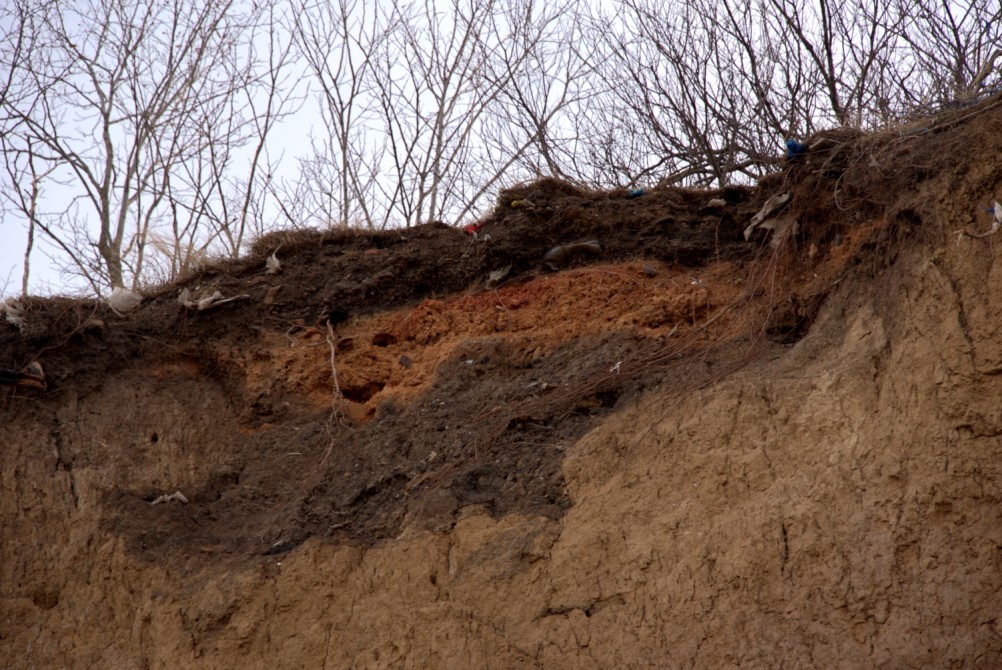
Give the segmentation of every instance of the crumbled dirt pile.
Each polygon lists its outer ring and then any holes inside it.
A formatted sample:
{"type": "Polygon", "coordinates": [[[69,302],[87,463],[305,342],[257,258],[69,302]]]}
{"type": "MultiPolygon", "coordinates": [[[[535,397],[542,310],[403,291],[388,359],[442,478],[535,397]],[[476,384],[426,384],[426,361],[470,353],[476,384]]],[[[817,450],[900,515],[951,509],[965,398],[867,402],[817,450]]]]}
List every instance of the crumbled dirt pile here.
{"type": "Polygon", "coordinates": [[[1002,510],[999,316],[995,246],[988,206],[1002,195],[1002,101],[994,99],[885,133],[829,132],[809,140],[811,151],[752,188],[598,192],[547,179],[503,190],[493,213],[464,232],[439,224],[370,234],[294,231],[269,235],[244,259],[214,266],[149,294],[137,310],[121,316],[99,302],[53,298],[22,300],[23,324],[0,323],[0,367],[17,371],[35,360],[44,367],[48,390],[7,387],[0,426],[0,655],[6,667],[712,667],[998,667],[1002,662],[1002,510]],[[182,289],[195,301],[215,293],[238,299],[200,311],[177,302],[182,289]],[[266,273],[265,258],[276,253],[282,272],[266,273]]]}

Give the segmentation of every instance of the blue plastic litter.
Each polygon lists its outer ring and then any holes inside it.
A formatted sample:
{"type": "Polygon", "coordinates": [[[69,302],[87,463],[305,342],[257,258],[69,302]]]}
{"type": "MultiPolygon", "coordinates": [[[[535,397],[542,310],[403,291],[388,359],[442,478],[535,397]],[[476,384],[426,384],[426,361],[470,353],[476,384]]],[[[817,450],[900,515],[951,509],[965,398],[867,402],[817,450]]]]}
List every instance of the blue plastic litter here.
{"type": "Polygon", "coordinates": [[[794,158],[805,153],[807,150],[807,146],[791,138],[786,140],[787,158],[794,158]]]}

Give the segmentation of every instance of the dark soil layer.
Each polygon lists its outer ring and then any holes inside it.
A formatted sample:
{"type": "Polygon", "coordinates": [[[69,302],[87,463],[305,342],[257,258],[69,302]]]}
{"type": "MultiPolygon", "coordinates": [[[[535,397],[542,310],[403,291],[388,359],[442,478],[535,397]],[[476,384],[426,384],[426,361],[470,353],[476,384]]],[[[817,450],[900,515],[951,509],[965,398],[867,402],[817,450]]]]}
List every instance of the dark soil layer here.
{"type": "MultiPolygon", "coordinates": [[[[771,348],[796,341],[807,332],[827,293],[855,263],[880,268],[894,257],[903,240],[923,225],[921,208],[895,193],[936,173],[971,119],[996,129],[998,114],[978,116],[974,108],[903,133],[869,136],[837,131],[814,139],[816,148],[755,188],[735,187],[713,191],[658,188],[644,193],[594,192],[548,178],[501,192],[495,213],[479,222],[476,237],[438,223],[377,233],[281,232],[260,239],[249,258],[208,267],[177,284],[151,292],[139,309],[121,318],[99,302],[54,298],[25,300],[27,326],[22,330],[0,323],[0,362],[11,370],[39,360],[48,374],[48,392],[8,392],[3,412],[61,433],[59,407],[71,397],[82,403],[109,384],[141,386],[154,374],[165,393],[186,395],[194,384],[212,384],[227,401],[204,408],[229,430],[220,465],[186,494],[189,506],[149,505],[165,491],[118,482],[107,486],[105,529],[125,538],[130,549],[148,561],[194,560],[221,552],[252,555],[287,552],[311,536],[366,545],[396,536],[408,514],[434,527],[450,524],[463,506],[482,505],[497,517],[516,512],[559,518],[568,507],[562,472],[563,452],[623,399],[657,384],[693,389],[771,348]],[[448,300],[498,293],[498,312],[516,308],[501,299],[543,284],[548,276],[605,264],[614,272],[636,272],[635,284],[670,272],[686,307],[641,328],[618,323],[531,345],[480,334],[458,342],[428,369],[427,384],[403,401],[386,395],[388,380],[357,373],[358,383],[337,379],[335,359],[362,353],[404,368],[434,336],[410,329],[407,322],[438,304],[461,313],[470,308],[448,300]],[[745,240],[745,227],[770,196],[786,191],[792,195],[788,209],[799,225],[785,246],[773,250],[762,230],[745,240]],[[315,355],[275,366],[253,360],[267,338],[272,342],[313,342],[315,355]],[[179,290],[244,298],[205,312],[188,311],[175,300],[179,290]],[[359,336],[350,330],[379,312],[411,310],[397,326],[359,336]],[[304,391],[339,382],[329,406],[303,400],[304,391]],[[265,275],[264,258],[277,250],[283,272],[265,275]],[[731,272],[706,281],[695,276],[722,262],[731,272]],[[730,278],[741,285],[731,300],[722,287],[730,278]],[[295,365],[311,365],[308,384],[295,365]],[[507,268],[507,273],[491,282],[490,274],[507,268]]],[[[120,431],[137,430],[144,401],[138,396],[128,404],[100,408],[120,431]]],[[[69,470],[90,457],[77,444],[57,454],[56,467],[69,470]]],[[[559,330],[561,317],[544,305],[535,307],[538,323],[559,330]]],[[[616,309],[593,296],[580,307],[588,318],[616,309]]],[[[137,437],[137,449],[155,449],[160,437],[155,430],[137,437]]]]}

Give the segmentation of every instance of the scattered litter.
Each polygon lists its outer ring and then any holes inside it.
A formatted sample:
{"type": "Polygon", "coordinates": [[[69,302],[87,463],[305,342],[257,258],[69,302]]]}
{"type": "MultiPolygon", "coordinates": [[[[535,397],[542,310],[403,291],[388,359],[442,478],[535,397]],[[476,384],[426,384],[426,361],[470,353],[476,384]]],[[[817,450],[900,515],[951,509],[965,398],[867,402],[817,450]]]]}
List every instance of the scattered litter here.
{"type": "MultiPolygon", "coordinates": [[[[274,555],[287,552],[296,546],[296,542],[290,539],[280,539],[271,545],[267,550],[263,551],[261,555],[274,555]]],[[[280,562],[276,564],[280,566],[280,562]]]]}
{"type": "Polygon", "coordinates": [[[590,240],[585,242],[556,246],[551,249],[543,256],[543,263],[551,269],[556,269],[556,267],[568,261],[574,256],[587,255],[596,255],[602,252],[601,246],[597,240],[590,240]]]}
{"type": "Polygon", "coordinates": [[[21,304],[12,298],[10,298],[0,306],[0,312],[4,313],[6,321],[17,327],[19,330],[23,330],[26,325],[24,309],[21,304]]]}
{"type": "Polygon", "coordinates": [[[658,273],[656,268],[650,264],[645,264],[643,267],[643,273],[646,277],[651,278],[656,277],[658,273]]]}
{"type": "Polygon", "coordinates": [[[788,159],[792,159],[807,152],[808,148],[805,144],[801,143],[794,139],[791,138],[786,140],[785,144],[786,144],[787,151],[786,155],[788,159]]]}
{"type": "Polygon", "coordinates": [[[210,295],[204,295],[197,299],[192,299],[191,294],[188,288],[183,288],[179,294],[177,300],[185,308],[202,311],[241,299],[249,299],[251,296],[244,294],[228,298],[224,298],[221,292],[217,290],[210,295]]]}
{"type": "Polygon", "coordinates": [[[771,230],[773,234],[770,243],[771,248],[779,248],[788,237],[798,231],[799,227],[795,217],[789,215],[770,219],[759,224],[759,228],[765,230],[771,230]]]}
{"type": "Polygon", "coordinates": [[[619,361],[609,369],[610,374],[611,373],[619,373],[620,371],[621,365],[621,361],[619,361]]]}
{"type": "Polygon", "coordinates": [[[32,361],[21,370],[28,375],[44,381],[45,376],[44,371],[41,365],[38,361],[32,361]]]}
{"type": "Polygon", "coordinates": [[[959,232],[973,238],[979,239],[988,237],[996,233],[1002,225],[1002,205],[996,201],[988,211],[994,215],[992,224],[990,229],[983,233],[979,233],[966,229],[959,232]]]}
{"type": "Polygon", "coordinates": [[[509,204],[513,208],[535,209],[534,203],[527,199],[522,199],[520,200],[514,200],[509,204]]]}
{"type": "Polygon", "coordinates": [[[106,302],[116,314],[120,316],[137,308],[143,299],[143,296],[136,292],[122,287],[115,287],[106,302]]]}
{"type": "Polygon", "coordinates": [[[636,198],[645,195],[645,190],[641,188],[636,188],[638,189],[633,189],[628,192],[628,198],[636,198]]]}
{"type": "Polygon", "coordinates": [[[34,388],[44,390],[48,388],[43,368],[38,361],[33,361],[20,370],[14,370],[0,369],[0,384],[22,388],[34,388]]]}
{"type": "Polygon", "coordinates": [[[727,202],[722,198],[713,198],[707,202],[705,206],[709,208],[718,208],[726,206],[727,202]]]}
{"type": "Polygon", "coordinates": [[[184,504],[188,504],[188,499],[178,490],[171,494],[165,494],[158,497],[149,504],[154,505],[164,503],[168,503],[176,500],[184,504]]]}
{"type": "Polygon", "coordinates": [[[510,264],[503,268],[490,272],[487,282],[487,288],[491,289],[496,288],[499,283],[509,274],[512,265],[510,264]]]}
{"type": "Polygon", "coordinates": [[[473,224],[468,224],[462,228],[463,232],[476,238],[477,231],[485,225],[485,223],[473,224]]]}
{"type": "Polygon", "coordinates": [[[771,226],[764,225],[767,223],[766,219],[774,212],[789,201],[791,196],[789,192],[774,195],[768,199],[760,210],[751,220],[750,225],[744,230],[744,237],[746,241],[749,240],[756,227],[761,227],[771,229],[771,226]]]}
{"type": "Polygon", "coordinates": [[[281,246],[280,244],[279,246],[272,255],[268,256],[265,261],[267,274],[277,274],[281,272],[281,263],[277,257],[277,253],[281,246]]]}

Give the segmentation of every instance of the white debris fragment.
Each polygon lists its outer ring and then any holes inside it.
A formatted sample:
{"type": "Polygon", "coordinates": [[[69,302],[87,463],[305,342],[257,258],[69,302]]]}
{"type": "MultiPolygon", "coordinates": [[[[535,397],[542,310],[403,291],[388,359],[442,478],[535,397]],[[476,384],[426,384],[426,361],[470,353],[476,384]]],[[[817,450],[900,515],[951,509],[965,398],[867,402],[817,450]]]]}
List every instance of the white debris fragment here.
{"type": "Polygon", "coordinates": [[[509,265],[503,268],[490,272],[487,283],[487,288],[495,288],[509,273],[511,269],[511,263],[509,265]]]}
{"type": "Polygon", "coordinates": [[[208,296],[204,296],[197,301],[197,310],[202,311],[211,307],[215,304],[220,304],[224,300],[223,295],[219,290],[217,290],[208,296]]]}
{"type": "Polygon", "coordinates": [[[276,251],[271,255],[267,257],[265,262],[266,266],[266,274],[278,274],[281,270],[281,263],[277,257],[278,248],[276,251]]]}
{"type": "Polygon", "coordinates": [[[4,314],[7,322],[15,326],[20,330],[24,329],[26,325],[24,310],[22,305],[11,297],[1,305],[0,303],[0,313],[4,314]]]}
{"type": "Polygon", "coordinates": [[[987,238],[995,234],[1002,226],[1002,206],[998,201],[994,201],[992,209],[988,210],[993,214],[993,221],[990,229],[984,233],[979,233],[967,228],[957,231],[958,237],[958,242],[965,235],[972,238],[979,239],[987,238]]]}
{"type": "Polygon", "coordinates": [[[722,198],[713,198],[706,203],[706,207],[713,208],[717,208],[726,206],[727,202],[722,198]]]}
{"type": "Polygon", "coordinates": [[[992,209],[994,216],[991,227],[988,232],[977,234],[973,234],[970,236],[981,238],[987,237],[996,233],[1002,225],[1002,205],[997,201],[993,203],[992,209]]]}
{"type": "Polygon", "coordinates": [[[158,497],[149,504],[154,505],[164,503],[168,503],[176,500],[184,504],[188,504],[188,499],[178,490],[171,494],[165,494],[158,497]]]}
{"type": "Polygon", "coordinates": [[[773,235],[769,245],[775,249],[780,247],[787,238],[796,234],[799,229],[799,225],[795,217],[787,215],[770,219],[759,224],[759,228],[768,230],[772,230],[773,235]]]}
{"type": "Polygon", "coordinates": [[[761,227],[765,228],[764,222],[766,222],[767,217],[787,202],[788,202],[791,196],[790,192],[786,192],[781,194],[777,194],[769,198],[757,214],[751,219],[750,224],[744,231],[744,237],[746,241],[749,240],[756,227],[761,227]]]}
{"type": "Polygon", "coordinates": [[[186,288],[181,290],[177,298],[178,303],[186,308],[198,311],[202,311],[231,302],[242,299],[247,299],[251,297],[246,294],[225,298],[219,290],[215,290],[212,294],[204,294],[197,299],[193,299],[190,290],[186,288]]]}
{"type": "Polygon", "coordinates": [[[132,290],[121,287],[115,287],[107,300],[107,303],[115,313],[120,316],[137,308],[143,299],[142,295],[132,290]]]}

